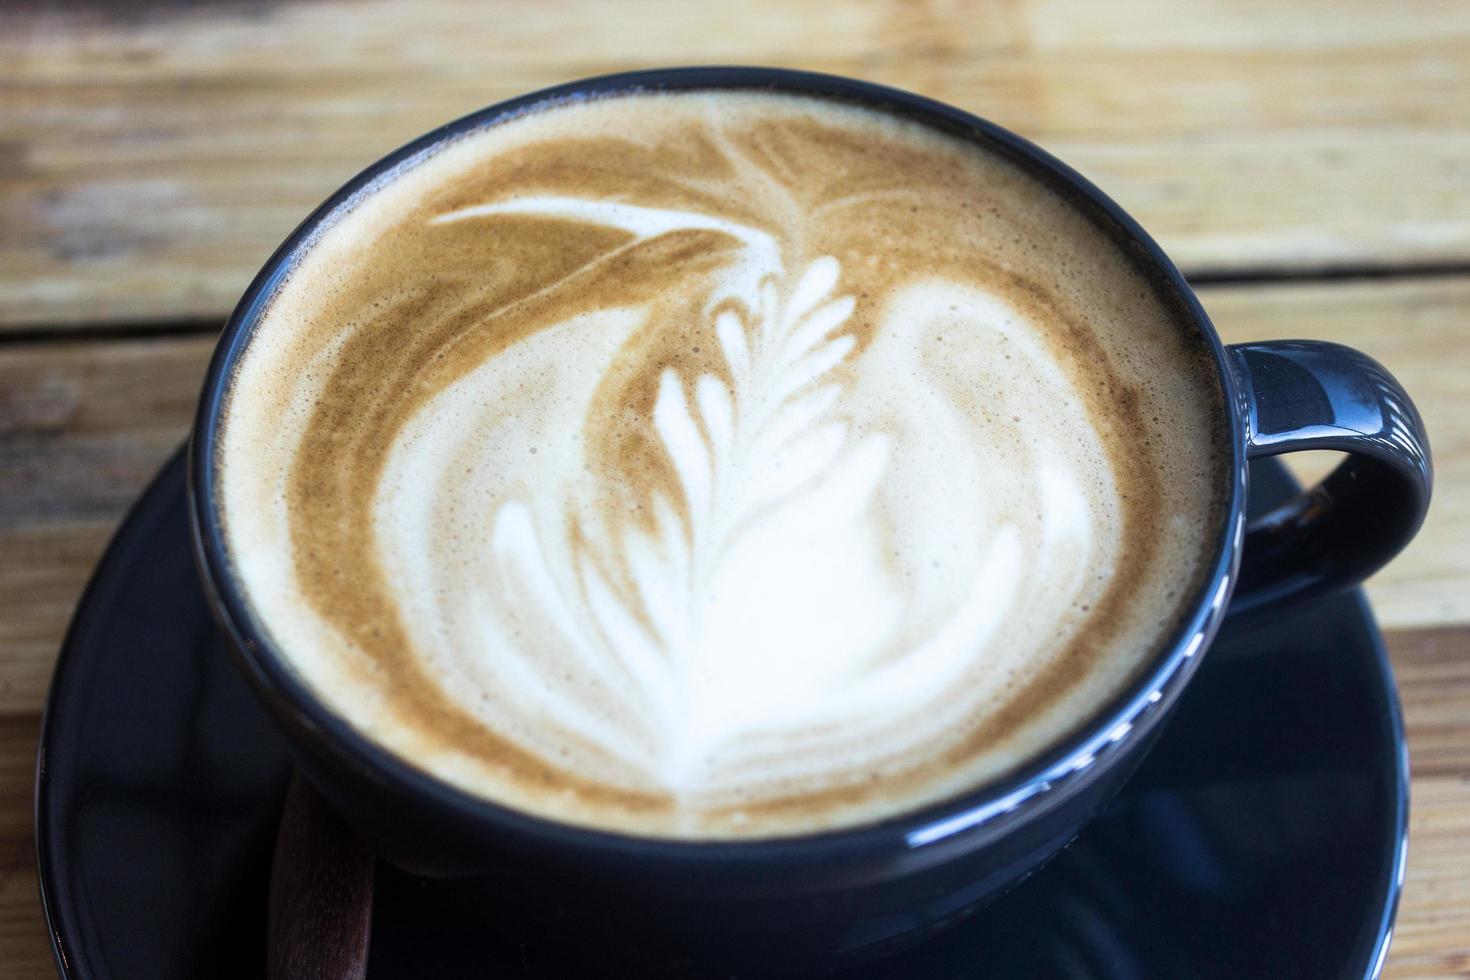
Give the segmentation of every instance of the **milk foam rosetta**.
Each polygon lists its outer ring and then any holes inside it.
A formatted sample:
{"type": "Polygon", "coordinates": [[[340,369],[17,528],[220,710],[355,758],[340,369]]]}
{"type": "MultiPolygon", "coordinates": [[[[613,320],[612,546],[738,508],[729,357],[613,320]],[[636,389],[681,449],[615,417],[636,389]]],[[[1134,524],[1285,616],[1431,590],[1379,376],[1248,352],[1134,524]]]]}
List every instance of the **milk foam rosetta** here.
{"type": "Polygon", "coordinates": [[[656,836],[778,836],[874,820],[982,783],[1048,745],[1114,692],[1178,619],[1218,527],[1218,414],[1201,357],[1151,288],[1097,229],[1009,164],[941,134],[867,110],[776,94],[634,95],[546,108],[465,136],[401,168],[333,219],[280,287],[233,377],[219,460],[227,546],[254,612],[286,659],[333,709],[391,751],[470,792],[553,819],[656,836]]]}

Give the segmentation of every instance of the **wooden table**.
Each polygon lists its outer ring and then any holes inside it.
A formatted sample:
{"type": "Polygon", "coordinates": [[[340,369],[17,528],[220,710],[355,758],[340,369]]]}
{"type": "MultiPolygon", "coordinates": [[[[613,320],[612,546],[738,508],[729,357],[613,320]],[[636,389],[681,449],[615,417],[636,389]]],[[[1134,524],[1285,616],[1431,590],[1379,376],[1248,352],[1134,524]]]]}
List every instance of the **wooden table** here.
{"type": "Polygon", "coordinates": [[[1189,274],[1227,341],[1290,336],[1329,338],[1362,347],[1392,368],[1422,406],[1437,454],[1437,498],[1419,540],[1369,586],[1401,683],[1414,771],[1409,872],[1388,969],[1392,977],[1470,976],[1470,1],[1116,0],[980,0],[699,3],[504,0],[496,4],[340,2],[89,4],[71,1],[0,11],[0,977],[47,977],[53,970],[37,899],[31,838],[32,755],[51,667],[80,588],[125,508],[184,434],[214,332],[257,267],[306,211],[362,165],[435,124],[513,94],[579,76],[662,63],[776,63],[854,75],[919,91],[976,111],[1046,145],[1096,180],[1149,228],[1189,274]]]}

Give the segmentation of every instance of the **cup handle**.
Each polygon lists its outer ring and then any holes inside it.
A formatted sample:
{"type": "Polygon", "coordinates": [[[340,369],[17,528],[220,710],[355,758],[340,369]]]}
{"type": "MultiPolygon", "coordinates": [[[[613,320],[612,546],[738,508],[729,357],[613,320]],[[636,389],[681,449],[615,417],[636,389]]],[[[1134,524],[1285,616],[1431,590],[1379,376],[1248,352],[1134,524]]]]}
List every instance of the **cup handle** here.
{"type": "Polygon", "coordinates": [[[1375,360],[1351,348],[1328,342],[1289,340],[1234,345],[1228,348],[1239,383],[1246,423],[1247,459],[1307,449],[1344,451],[1350,455],[1319,484],[1247,524],[1238,580],[1230,608],[1232,614],[1246,613],[1263,606],[1312,597],[1360,583],[1403,549],[1421,526],[1432,494],[1432,464],[1427,436],[1420,415],[1397,380],[1375,360]]]}

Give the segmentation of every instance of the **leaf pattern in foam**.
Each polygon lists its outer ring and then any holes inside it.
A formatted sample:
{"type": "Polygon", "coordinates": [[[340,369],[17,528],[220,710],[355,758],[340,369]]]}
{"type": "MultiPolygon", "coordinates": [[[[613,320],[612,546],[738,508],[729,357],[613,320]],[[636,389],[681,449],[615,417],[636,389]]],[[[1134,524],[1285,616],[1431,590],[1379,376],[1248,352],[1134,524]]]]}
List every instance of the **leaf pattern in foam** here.
{"type": "MultiPolygon", "coordinates": [[[[695,214],[563,198],[534,198],[464,209],[440,221],[499,213],[532,213],[601,222],[633,232],[634,243],[681,228],[718,228],[743,242],[735,260],[718,275],[703,309],[712,319],[725,371],[684,378],[670,366],[661,370],[651,423],[676,478],[679,500],[654,495],[652,531],[626,527],[614,547],[629,589],[615,589],[596,561],[583,554],[575,563],[573,583],[551,566],[526,503],[506,502],[494,518],[495,537],[516,542],[494,554],[501,580],[536,584],[519,595],[536,606],[591,677],[617,678],[636,692],[650,730],[644,751],[553,693],[544,694],[542,708],[576,734],[606,747],[677,792],[697,792],[717,754],[732,751],[743,733],[778,731],[818,712],[833,718],[862,707],[882,686],[903,680],[875,665],[900,615],[899,600],[885,584],[876,529],[864,517],[884,477],[890,453],[885,435],[855,436],[836,409],[843,387],[830,377],[856,347],[855,337],[841,332],[856,307],[851,295],[835,295],[842,272],[836,258],[819,257],[791,278],[773,240],[763,232],[695,214]]],[[[555,501],[546,501],[543,533],[556,526],[555,501]]],[[[538,671],[527,654],[515,671],[538,671]]],[[[555,677],[540,676],[542,690],[555,688],[555,677]]]]}
{"type": "MultiPolygon", "coordinates": [[[[670,367],[663,371],[654,410],[654,428],[676,473],[688,516],[685,526],[690,562],[681,579],[688,585],[685,601],[673,605],[654,599],[667,610],[656,617],[683,695],[665,721],[663,777],[671,785],[689,785],[705,756],[770,707],[779,678],[758,686],[733,682],[749,675],[749,663],[732,665],[721,660],[735,655],[748,662],[752,651],[726,651],[709,642],[710,609],[731,606],[731,594],[761,594],[739,586],[726,567],[739,538],[762,509],[781,506],[784,499],[816,486],[850,441],[846,422],[827,418],[836,402],[837,386],[820,383],[855,346],[851,337],[828,338],[849,319],[855,304],[850,296],[831,298],[841,273],[837,260],[825,256],[810,263],[782,303],[777,269],[762,279],[749,324],[727,309],[715,319],[729,380],[706,373],[694,379],[691,387],[670,367]]],[[[658,588],[649,581],[670,581],[665,571],[640,559],[628,563],[646,608],[658,588]]],[[[770,612],[757,601],[737,618],[758,618],[770,612]]],[[[832,677],[812,677],[796,686],[807,693],[832,677]]],[[[861,493],[867,499],[878,481],[876,473],[861,493]]],[[[654,550],[640,543],[631,550],[640,554],[654,550]]],[[[792,663],[782,669],[790,680],[792,663]]]]}

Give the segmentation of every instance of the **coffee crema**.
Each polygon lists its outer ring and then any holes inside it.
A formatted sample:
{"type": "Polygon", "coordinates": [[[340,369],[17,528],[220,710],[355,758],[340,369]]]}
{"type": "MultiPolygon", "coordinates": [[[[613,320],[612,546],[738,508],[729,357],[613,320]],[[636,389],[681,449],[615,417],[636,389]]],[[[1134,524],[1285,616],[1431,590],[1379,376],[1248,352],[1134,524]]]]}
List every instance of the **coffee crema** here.
{"type": "Polygon", "coordinates": [[[640,835],[704,838],[785,836],[869,822],[968,790],[1044,751],[1114,696],[1185,615],[1219,535],[1225,467],[1222,400],[1208,355],[1125,254],[1071,205],[1011,163],[957,137],[874,110],[788,94],[633,94],[547,105],[444,142],[379,179],[325,221],[275,292],[231,379],[216,463],[227,550],[254,616],[286,661],[326,704],[376,743],[465,791],[542,817],[640,835]]]}

